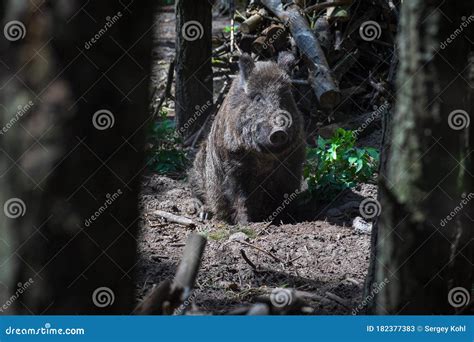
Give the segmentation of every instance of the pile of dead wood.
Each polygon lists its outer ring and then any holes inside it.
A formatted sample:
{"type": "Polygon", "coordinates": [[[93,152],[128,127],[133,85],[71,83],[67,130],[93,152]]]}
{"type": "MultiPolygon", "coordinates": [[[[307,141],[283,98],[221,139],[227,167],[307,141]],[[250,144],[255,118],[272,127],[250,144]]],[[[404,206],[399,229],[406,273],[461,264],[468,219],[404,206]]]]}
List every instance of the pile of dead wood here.
{"type": "Polygon", "coordinates": [[[244,13],[237,11],[233,13],[230,25],[231,33],[214,38],[213,66],[215,73],[215,78],[229,81],[237,70],[238,56],[244,52],[252,54],[256,60],[275,59],[281,51],[291,51],[297,58],[298,63],[293,68],[292,75],[296,98],[299,108],[309,117],[315,118],[319,125],[329,124],[337,112],[353,115],[368,114],[384,104],[392,102],[393,86],[397,61],[395,39],[398,20],[399,0],[348,0],[310,1],[260,0],[252,1],[244,13]]]}

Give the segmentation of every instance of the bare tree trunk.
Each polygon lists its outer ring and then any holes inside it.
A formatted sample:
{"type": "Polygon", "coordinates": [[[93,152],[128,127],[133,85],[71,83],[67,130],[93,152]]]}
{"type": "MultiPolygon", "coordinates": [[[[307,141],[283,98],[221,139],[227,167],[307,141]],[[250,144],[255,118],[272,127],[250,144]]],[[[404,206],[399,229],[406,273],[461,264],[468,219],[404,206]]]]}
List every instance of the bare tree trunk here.
{"type": "Polygon", "coordinates": [[[0,238],[9,240],[10,251],[0,253],[0,273],[8,288],[10,303],[7,312],[22,314],[59,314],[130,313],[134,306],[134,292],[133,273],[136,261],[136,243],[138,212],[138,194],[140,175],[143,166],[144,126],[148,121],[148,80],[151,50],[152,16],[152,1],[118,2],[75,0],[64,2],[45,2],[41,5],[11,0],[7,2],[7,11],[2,22],[15,24],[19,37],[11,30],[11,42],[2,40],[2,58],[9,71],[0,73],[5,116],[1,137],[2,151],[0,162],[3,166],[1,182],[2,205],[7,225],[0,228],[0,238]],[[19,289],[31,280],[31,284],[16,298],[19,289]],[[3,277],[7,269],[15,273],[8,280],[3,277]]]}
{"type": "Polygon", "coordinates": [[[176,7],[176,92],[176,118],[177,128],[185,140],[197,132],[205,122],[207,117],[212,112],[213,102],[212,53],[212,6],[210,1],[198,1],[176,0],[176,7]]]}
{"type": "Polygon", "coordinates": [[[469,86],[468,57],[471,47],[466,37],[472,37],[472,26],[465,26],[457,38],[448,43],[446,39],[459,30],[463,16],[472,14],[473,4],[460,1],[433,1],[411,0],[402,5],[400,44],[400,67],[398,77],[398,102],[393,121],[390,155],[387,160],[387,175],[381,179],[381,216],[378,222],[377,254],[374,260],[376,271],[376,282],[373,287],[379,286],[376,307],[376,312],[380,314],[444,314],[463,309],[455,302],[454,291],[470,294],[472,283],[474,257],[472,222],[473,215],[472,160],[472,125],[467,125],[472,108],[472,96],[469,101],[469,86]]]}

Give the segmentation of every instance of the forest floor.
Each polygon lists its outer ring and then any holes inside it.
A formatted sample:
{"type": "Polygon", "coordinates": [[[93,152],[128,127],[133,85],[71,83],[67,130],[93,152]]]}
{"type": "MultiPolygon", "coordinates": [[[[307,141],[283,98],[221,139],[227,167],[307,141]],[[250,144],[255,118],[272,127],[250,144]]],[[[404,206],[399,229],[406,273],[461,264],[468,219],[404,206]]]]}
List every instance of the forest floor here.
{"type": "MultiPolygon", "coordinates": [[[[376,198],[377,190],[374,184],[359,184],[356,188],[342,193],[331,203],[319,203],[305,207],[304,220],[293,224],[271,225],[257,223],[244,226],[229,226],[223,223],[212,221],[199,224],[194,230],[207,234],[208,240],[196,287],[193,305],[199,312],[209,314],[221,314],[241,306],[256,302],[262,297],[268,297],[273,288],[294,288],[302,295],[314,314],[351,314],[362,300],[363,286],[369,263],[370,231],[362,231],[354,221],[360,220],[359,203],[366,198],[376,198]],[[244,258],[241,249],[255,267],[251,266],[244,258]]],[[[167,222],[151,213],[158,209],[197,220],[190,189],[185,180],[178,180],[150,173],[144,179],[141,197],[142,223],[139,243],[140,257],[137,272],[137,296],[140,300],[153,285],[172,277],[181,258],[186,238],[193,230],[167,222]]],[[[168,11],[159,15],[161,25],[156,39],[157,53],[153,80],[158,89],[158,94],[163,92],[168,65],[174,54],[174,13],[168,11]]],[[[375,131],[358,144],[378,147],[380,140],[380,131],[375,131]]],[[[226,25],[225,21],[217,20],[214,24],[214,30],[219,31],[226,25]]]]}

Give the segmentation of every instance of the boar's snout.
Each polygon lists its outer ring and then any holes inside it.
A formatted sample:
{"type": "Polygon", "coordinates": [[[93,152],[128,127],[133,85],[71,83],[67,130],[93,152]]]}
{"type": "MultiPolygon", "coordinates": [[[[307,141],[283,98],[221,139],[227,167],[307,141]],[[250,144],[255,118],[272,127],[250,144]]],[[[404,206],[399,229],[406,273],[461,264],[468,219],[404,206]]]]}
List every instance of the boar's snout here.
{"type": "Polygon", "coordinates": [[[287,144],[289,138],[287,133],[286,131],[281,129],[278,129],[271,132],[269,138],[270,144],[275,148],[279,148],[287,144]]]}

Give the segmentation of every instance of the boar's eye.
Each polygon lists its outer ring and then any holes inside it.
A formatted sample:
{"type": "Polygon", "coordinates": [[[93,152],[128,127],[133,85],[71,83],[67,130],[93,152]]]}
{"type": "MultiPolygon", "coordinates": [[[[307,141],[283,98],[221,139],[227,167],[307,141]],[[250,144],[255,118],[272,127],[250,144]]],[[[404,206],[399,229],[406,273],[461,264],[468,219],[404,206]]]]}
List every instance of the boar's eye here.
{"type": "Polygon", "coordinates": [[[254,101],[258,103],[262,103],[263,101],[263,96],[260,94],[255,94],[252,99],[254,101]]]}

